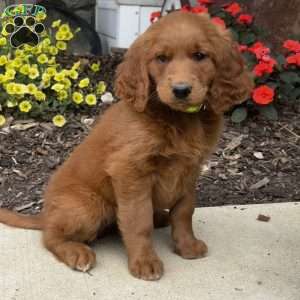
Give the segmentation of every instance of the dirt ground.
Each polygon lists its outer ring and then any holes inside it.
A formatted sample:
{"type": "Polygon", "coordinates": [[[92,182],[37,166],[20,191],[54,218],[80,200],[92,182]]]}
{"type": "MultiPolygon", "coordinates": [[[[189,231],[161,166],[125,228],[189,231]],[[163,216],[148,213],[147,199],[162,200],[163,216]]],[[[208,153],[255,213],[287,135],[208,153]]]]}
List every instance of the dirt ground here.
{"type": "MultiPolygon", "coordinates": [[[[272,122],[266,121],[254,115],[246,121],[239,125],[231,123],[230,119],[227,117],[226,127],[218,148],[204,169],[197,186],[198,193],[197,206],[235,205],[241,204],[295,201],[300,201],[300,120],[299,116],[300,109],[291,105],[281,105],[278,122],[272,122]]],[[[43,203],[42,196],[43,189],[50,175],[66,158],[72,150],[88,133],[96,114],[103,113],[108,106],[102,103],[98,109],[85,116],[73,116],[71,122],[61,129],[55,127],[50,123],[29,120],[14,122],[8,128],[0,129],[0,207],[6,207],[26,213],[37,213],[41,208],[43,203]]],[[[109,91],[112,87],[114,70],[120,59],[104,58],[105,62],[102,66],[101,78],[96,80],[106,80],[109,84],[109,91]]]]}

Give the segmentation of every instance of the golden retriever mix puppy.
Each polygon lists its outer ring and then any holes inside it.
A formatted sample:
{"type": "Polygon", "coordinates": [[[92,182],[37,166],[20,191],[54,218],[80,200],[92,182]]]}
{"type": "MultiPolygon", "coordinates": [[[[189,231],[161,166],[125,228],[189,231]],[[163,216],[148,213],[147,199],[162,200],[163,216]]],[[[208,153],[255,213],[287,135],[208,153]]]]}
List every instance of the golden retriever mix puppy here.
{"type": "Polygon", "coordinates": [[[26,216],[17,214],[4,209],[0,210],[0,221],[12,226],[42,230],[44,246],[69,267],[84,272],[93,267],[96,261],[95,253],[87,244],[95,239],[98,233],[117,221],[128,255],[129,270],[133,276],[146,280],[157,280],[163,275],[163,265],[155,250],[151,239],[153,227],[171,224],[175,252],[184,258],[190,259],[204,256],[208,249],[203,241],[196,239],[192,227],[192,220],[195,198],[195,183],[202,164],[215,147],[222,128],[223,112],[246,99],[249,95],[253,85],[250,75],[244,68],[242,57],[227,31],[214,25],[207,15],[198,15],[180,12],[174,12],[164,17],[153,25],[135,41],[128,51],[123,62],[118,66],[115,89],[116,94],[121,100],[107,111],[83,143],[76,148],[69,158],[52,176],[44,195],[45,203],[41,214],[37,216],[26,216]]]}

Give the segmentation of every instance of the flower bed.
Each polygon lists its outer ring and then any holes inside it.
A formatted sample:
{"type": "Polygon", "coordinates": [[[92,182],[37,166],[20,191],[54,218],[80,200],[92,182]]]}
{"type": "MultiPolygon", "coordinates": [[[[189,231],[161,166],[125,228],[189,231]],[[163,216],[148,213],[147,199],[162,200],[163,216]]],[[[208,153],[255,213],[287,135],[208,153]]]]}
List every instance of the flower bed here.
{"type": "MultiPolygon", "coordinates": [[[[283,54],[273,53],[270,48],[260,41],[263,36],[263,31],[255,25],[255,16],[243,12],[241,7],[236,1],[223,6],[215,5],[213,0],[198,0],[197,6],[184,6],[181,10],[185,12],[190,12],[198,14],[203,13],[208,13],[212,17],[212,21],[219,26],[230,29],[233,36],[238,43],[238,46],[255,78],[256,85],[253,91],[252,96],[246,103],[235,108],[232,112],[231,119],[235,122],[240,122],[246,119],[250,108],[258,111],[270,120],[277,120],[277,110],[273,104],[280,101],[300,101],[300,45],[299,41],[289,39],[283,42],[283,54]]],[[[160,16],[160,12],[155,12],[150,17],[150,21],[155,22],[160,16]]]]}

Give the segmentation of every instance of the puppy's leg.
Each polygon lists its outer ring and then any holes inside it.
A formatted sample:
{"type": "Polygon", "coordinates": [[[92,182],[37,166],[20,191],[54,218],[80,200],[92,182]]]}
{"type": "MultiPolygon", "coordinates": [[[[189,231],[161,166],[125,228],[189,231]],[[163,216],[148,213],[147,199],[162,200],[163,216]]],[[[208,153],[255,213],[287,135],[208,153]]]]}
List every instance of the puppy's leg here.
{"type": "Polygon", "coordinates": [[[184,258],[191,259],[201,257],[205,255],[207,251],[207,247],[204,242],[195,238],[192,227],[192,217],[194,210],[195,192],[190,192],[192,193],[186,195],[180,200],[177,203],[170,212],[170,217],[172,232],[172,237],[175,243],[175,252],[184,258]]]}
{"type": "Polygon", "coordinates": [[[98,230],[115,220],[112,208],[104,205],[103,199],[90,193],[79,193],[60,196],[55,201],[59,206],[49,208],[43,233],[44,246],[50,251],[61,261],[70,267],[77,270],[85,272],[92,268],[96,262],[96,258],[95,254],[90,247],[84,243],[89,242],[96,238],[98,230]]]}
{"type": "Polygon", "coordinates": [[[128,255],[128,261],[129,269],[132,275],[138,278],[146,280],[157,280],[163,275],[163,265],[155,251],[152,244],[151,236],[153,229],[153,211],[150,191],[143,190],[151,185],[149,184],[143,184],[139,181],[138,186],[133,187],[126,184],[116,184],[115,190],[118,201],[118,223],[128,255]],[[124,189],[120,187],[124,185],[124,189]]]}

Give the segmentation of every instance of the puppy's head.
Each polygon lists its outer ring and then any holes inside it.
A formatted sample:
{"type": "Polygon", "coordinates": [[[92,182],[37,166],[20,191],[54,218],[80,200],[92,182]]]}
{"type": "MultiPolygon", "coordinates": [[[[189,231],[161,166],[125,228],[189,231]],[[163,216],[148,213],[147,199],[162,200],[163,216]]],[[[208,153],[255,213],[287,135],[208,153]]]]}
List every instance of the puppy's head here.
{"type": "Polygon", "coordinates": [[[159,100],[174,110],[185,112],[198,112],[204,105],[217,113],[222,113],[234,105],[242,102],[248,98],[253,86],[253,82],[249,74],[244,67],[243,60],[229,33],[211,22],[210,18],[206,15],[199,15],[188,13],[176,12],[170,14],[154,24],[141,36],[133,44],[128,51],[123,62],[117,69],[116,94],[122,99],[131,103],[137,111],[144,111],[148,100],[157,95],[159,100]]]}

